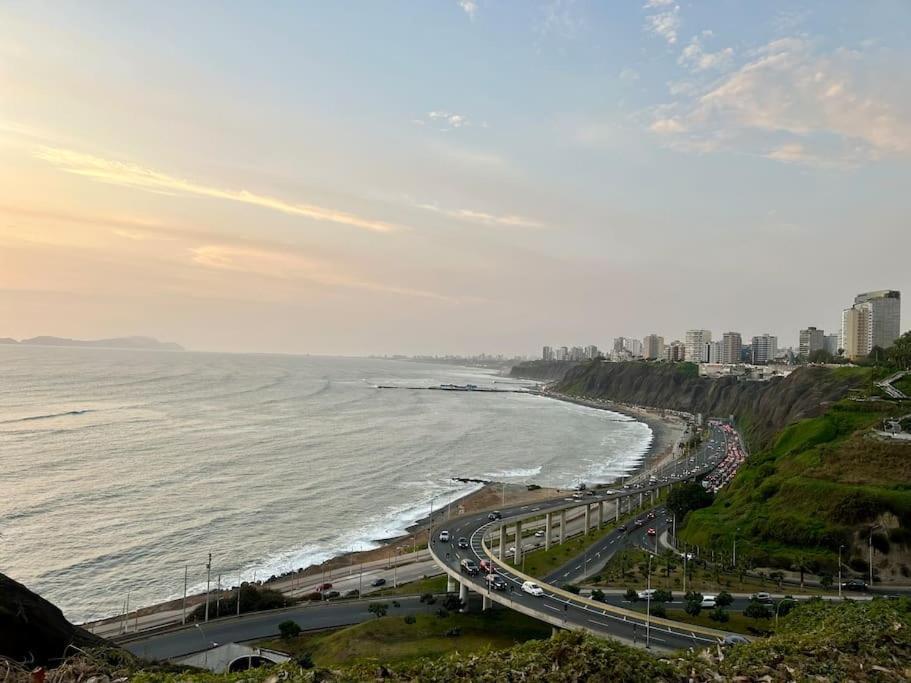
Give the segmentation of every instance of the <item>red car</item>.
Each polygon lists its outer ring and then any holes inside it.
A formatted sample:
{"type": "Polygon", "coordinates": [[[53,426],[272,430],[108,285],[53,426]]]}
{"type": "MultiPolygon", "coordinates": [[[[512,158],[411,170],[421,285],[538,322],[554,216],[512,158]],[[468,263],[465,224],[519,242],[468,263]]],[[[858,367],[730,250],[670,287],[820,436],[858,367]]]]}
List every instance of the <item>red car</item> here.
{"type": "Polygon", "coordinates": [[[648,528],[647,533],[647,535],[651,536],[655,536],[656,534],[656,530],[653,528],[648,528]]]}
{"type": "Polygon", "coordinates": [[[328,583],[323,583],[318,586],[316,590],[317,592],[321,592],[326,591],[332,589],[333,585],[334,584],[328,583]]]}

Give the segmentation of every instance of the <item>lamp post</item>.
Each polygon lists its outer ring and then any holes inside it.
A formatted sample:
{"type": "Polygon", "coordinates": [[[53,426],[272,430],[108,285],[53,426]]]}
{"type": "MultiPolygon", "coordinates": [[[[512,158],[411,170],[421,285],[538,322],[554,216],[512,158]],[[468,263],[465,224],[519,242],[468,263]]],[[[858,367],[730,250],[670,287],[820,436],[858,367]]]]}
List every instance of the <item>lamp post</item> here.
{"type": "Polygon", "coordinates": [[[736,545],[737,535],[739,532],[739,526],[735,530],[733,543],[732,558],[732,564],[735,569],[736,567],[736,545]]]}
{"type": "Polygon", "coordinates": [[[842,596],[842,552],[844,545],[839,545],[838,566],[838,597],[841,598],[842,596]]]}
{"type": "Polygon", "coordinates": [[[204,621],[208,623],[209,617],[210,586],[211,572],[211,553],[209,553],[206,567],[207,571],[207,582],[206,595],[205,612],[204,621]]]}
{"type": "Polygon", "coordinates": [[[646,649],[650,649],[650,612],[651,590],[651,567],[652,555],[649,553],[647,580],[647,601],[646,624],[646,640],[645,645],[646,649]]]}

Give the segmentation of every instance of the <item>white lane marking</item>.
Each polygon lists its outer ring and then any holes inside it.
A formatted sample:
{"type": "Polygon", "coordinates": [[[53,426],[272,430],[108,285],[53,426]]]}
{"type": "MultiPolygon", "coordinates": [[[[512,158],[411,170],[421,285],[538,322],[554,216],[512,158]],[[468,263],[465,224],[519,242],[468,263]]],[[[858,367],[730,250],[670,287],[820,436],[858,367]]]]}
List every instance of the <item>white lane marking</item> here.
{"type": "Polygon", "coordinates": [[[558,608],[548,604],[544,603],[543,606],[552,610],[560,612],[561,610],[558,608]]]}

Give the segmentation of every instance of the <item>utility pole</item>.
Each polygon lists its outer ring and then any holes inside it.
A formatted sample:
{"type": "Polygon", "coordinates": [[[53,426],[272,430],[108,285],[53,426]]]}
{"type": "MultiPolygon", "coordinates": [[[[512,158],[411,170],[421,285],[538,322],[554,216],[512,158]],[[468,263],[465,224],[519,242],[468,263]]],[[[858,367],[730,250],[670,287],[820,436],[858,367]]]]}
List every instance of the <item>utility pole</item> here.
{"type": "Polygon", "coordinates": [[[182,624],[186,624],[186,604],[187,596],[188,574],[188,565],[185,565],[184,586],[183,590],[182,613],[182,624]]]}
{"type": "Polygon", "coordinates": [[[207,571],[207,584],[206,593],[205,614],[204,621],[208,623],[209,617],[210,587],[211,569],[211,553],[209,553],[206,567],[207,571]]]}
{"type": "Polygon", "coordinates": [[[651,567],[652,555],[649,554],[647,582],[647,601],[646,624],[646,641],[645,645],[646,649],[650,649],[650,613],[651,591],[651,567]]]}

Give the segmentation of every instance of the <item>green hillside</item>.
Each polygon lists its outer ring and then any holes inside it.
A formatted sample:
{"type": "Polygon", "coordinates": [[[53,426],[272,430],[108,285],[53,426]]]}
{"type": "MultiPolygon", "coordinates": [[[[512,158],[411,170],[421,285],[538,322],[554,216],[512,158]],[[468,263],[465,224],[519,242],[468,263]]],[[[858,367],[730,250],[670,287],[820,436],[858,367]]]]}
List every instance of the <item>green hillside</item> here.
{"type": "Polygon", "coordinates": [[[908,567],[890,566],[889,553],[898,556],[911,536],[911,445],[885,442],[874,437],[868,431],[885,417],[902,413],[896,402],[845,400],[830,406],[822,415],[800,421],[782,430],[769,447],[751,456],[731,483],[717,495],[712,506],[689,514],[680,532],[681,539],[723,556],[730,555],[735,534],[738,540],[738,559],[749,566],[836,573],[839,545],[846,545],[845,560],[858,570],[865,570],[869,527],[881,523],[874,542],[884,571],[906,573],[908,567]]]}

